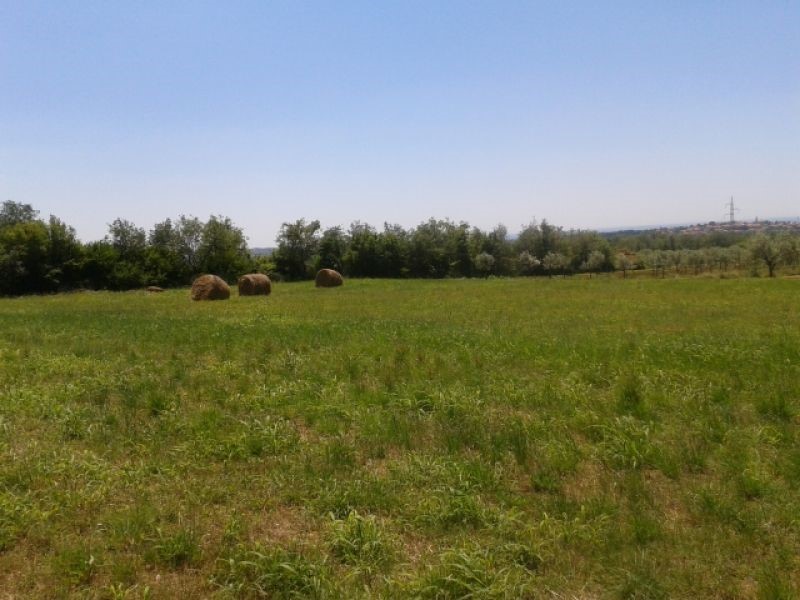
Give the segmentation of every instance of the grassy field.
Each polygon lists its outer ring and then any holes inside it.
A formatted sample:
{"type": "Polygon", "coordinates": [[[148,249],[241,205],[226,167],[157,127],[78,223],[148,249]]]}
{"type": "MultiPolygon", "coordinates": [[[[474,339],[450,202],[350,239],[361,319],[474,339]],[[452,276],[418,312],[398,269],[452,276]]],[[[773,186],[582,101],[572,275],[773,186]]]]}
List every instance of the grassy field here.
{"type": "Polygon", "coordinates": [[[497,598],[791,598],[800,592],[800,280],[517,280],[349,281],[340,289],[316,290],[311,283],[278,284],[269,299],[232,297],[228,302],[191,303],[186,289],[151,295],[140,293],[88,293],[0,300],[0,598],[342,597],[497,598]]]}

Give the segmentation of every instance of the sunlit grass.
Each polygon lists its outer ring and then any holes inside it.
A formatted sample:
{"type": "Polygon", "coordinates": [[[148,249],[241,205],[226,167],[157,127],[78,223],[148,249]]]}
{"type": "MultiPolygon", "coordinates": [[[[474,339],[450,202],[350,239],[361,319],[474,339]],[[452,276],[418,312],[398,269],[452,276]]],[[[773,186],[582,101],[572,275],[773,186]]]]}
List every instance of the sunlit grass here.
{"type": "Polygon", "coordinates": [[[320,290],[307,283],[278,284],[270,297],[232,297],[229,301],[194,303],[183,289],[158,294],[93,292],[0,300],[0,590],[16,597],[142,598],[147,597],[477,597],[792,597],[800,587],[800,282],[795,280],[596,280],[348,281],[342,289],[320,290]]]}

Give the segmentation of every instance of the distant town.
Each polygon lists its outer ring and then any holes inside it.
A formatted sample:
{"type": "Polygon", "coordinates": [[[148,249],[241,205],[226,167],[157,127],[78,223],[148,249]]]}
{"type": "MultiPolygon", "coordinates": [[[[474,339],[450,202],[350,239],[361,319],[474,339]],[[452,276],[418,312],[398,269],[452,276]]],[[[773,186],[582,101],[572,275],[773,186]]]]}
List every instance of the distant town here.
{"type": "Polygon", "coordinates": [[[740,233],[776,233],[783,232],[800,233],[800,218],[787,219],[761,220],[757,219],[753,221],[712,221],[700,224],[664,226],[609,230],[603,231],[602,235],[611,237],[628,234],[639,234],[653,232],[692,235],[700,235],[719,232],[740,233]]]}

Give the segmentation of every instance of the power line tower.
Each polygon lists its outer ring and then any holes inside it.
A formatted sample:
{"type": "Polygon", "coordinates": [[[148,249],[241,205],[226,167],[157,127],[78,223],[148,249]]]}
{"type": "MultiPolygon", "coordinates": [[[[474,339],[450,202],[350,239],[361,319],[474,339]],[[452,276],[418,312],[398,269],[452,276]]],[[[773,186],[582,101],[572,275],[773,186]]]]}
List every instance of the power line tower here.
{"type": "Polygon", "coordinates": [[[734,206],[733,196],[730,201],[730,202],[725,204],[726,207],[729,208],[728,215],[730,224],[735,224],[735,212],[740,210],[734,206]]]}

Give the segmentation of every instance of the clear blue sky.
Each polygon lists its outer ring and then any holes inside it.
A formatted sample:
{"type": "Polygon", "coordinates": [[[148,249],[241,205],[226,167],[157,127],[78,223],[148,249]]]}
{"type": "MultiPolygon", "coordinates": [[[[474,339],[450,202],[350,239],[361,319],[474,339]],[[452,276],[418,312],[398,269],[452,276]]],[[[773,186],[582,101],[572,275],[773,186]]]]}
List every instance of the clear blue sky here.
{"type": "Polygon", "coordinates": [[[281,222],[302,217],[320,219],[325,227],[360,220],[380,226],[385,220],[411,226],[431,216],[464,220],[485,228],[502,221],[513,231],[534,217],[568,227],[594,228],[721,219],[730,195],[742,206],[739,217],[800,216],[800,1],[467,2],[417,1],[377,2],[45,2],[0,0],[0,198],[31,204],[74,225],[83,239],[100,239],[115,216],[146,226],[180,214],[229,216],[245,229],[252,245],[271,245],[281,222]]]}

